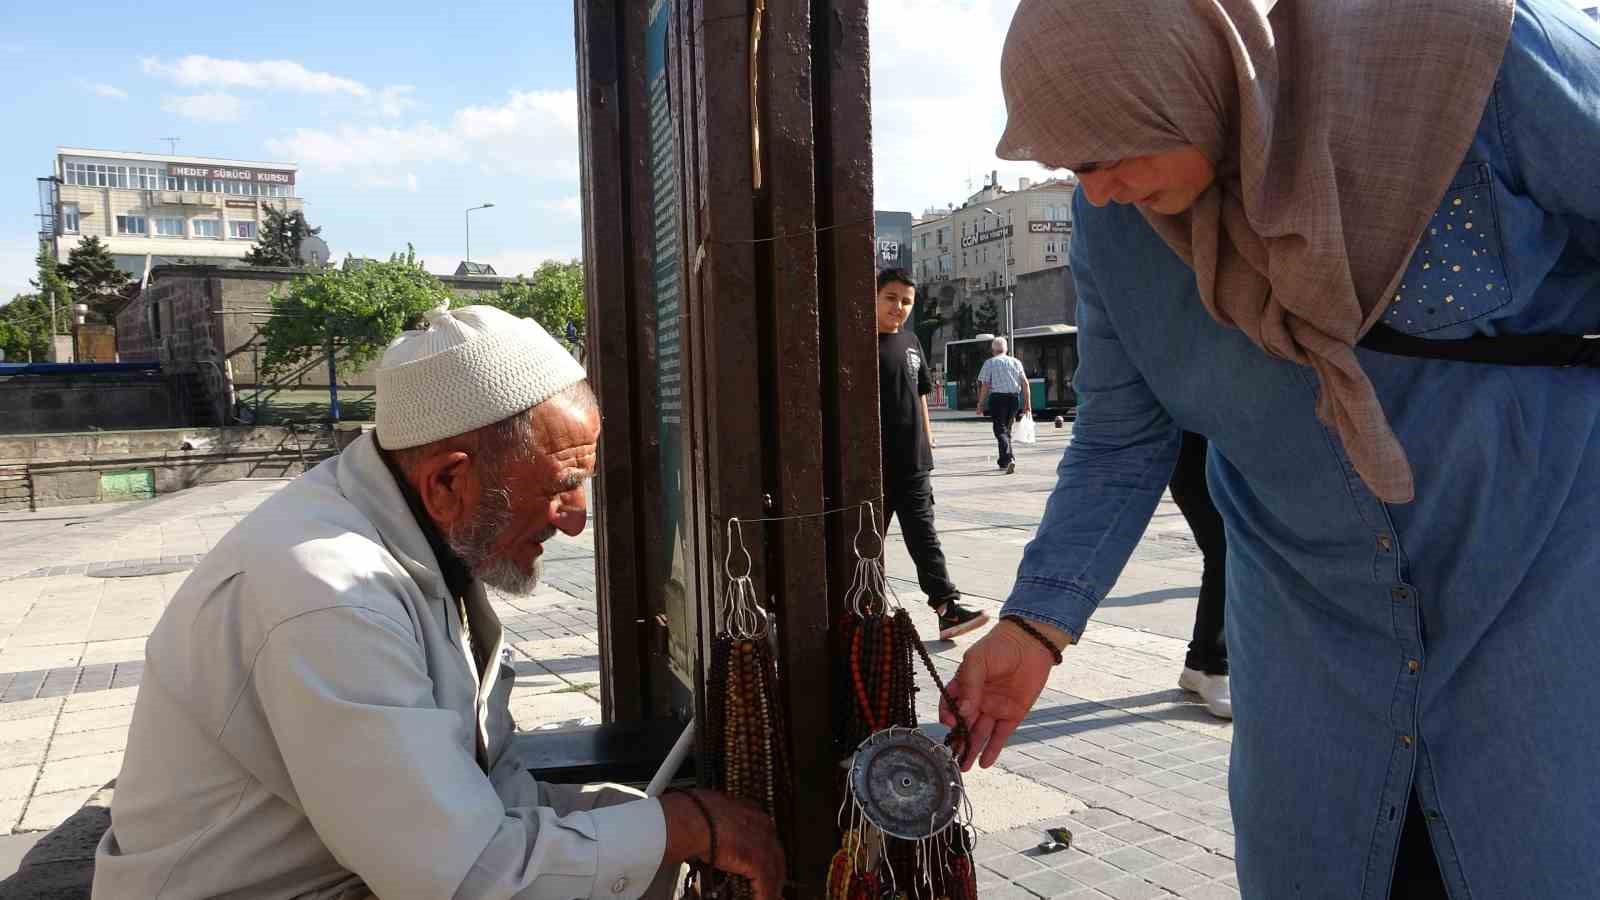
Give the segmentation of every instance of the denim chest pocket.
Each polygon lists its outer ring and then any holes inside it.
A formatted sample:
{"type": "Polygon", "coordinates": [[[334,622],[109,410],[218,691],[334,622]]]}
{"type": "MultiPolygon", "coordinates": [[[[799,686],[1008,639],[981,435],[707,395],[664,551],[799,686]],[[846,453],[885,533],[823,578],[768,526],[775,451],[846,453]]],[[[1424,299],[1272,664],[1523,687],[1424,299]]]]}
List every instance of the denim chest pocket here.
{"type": "Polygon", "coordinates": [[[1490,167],[1485,162],[1463,164],[1424,231],[1383,321],[1392,329],[1418,336],[1481,318],[1507,305],[1513,299],[1504,263],[1490,167]]]}

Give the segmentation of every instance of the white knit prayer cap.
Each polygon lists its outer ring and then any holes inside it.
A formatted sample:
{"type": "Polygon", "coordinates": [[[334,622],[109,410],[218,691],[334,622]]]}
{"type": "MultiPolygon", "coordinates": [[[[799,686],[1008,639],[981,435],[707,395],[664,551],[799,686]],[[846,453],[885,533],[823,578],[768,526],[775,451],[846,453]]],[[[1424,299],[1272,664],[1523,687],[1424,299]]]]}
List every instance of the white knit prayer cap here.
{"type": "Polygon", "coordinates": [[[423,330],[404,332],[387,347],[377,372],[377,438],[383,448],[395,451],[467,433],[530,409],[587,377],[583,367],[533,319],[519,318],[495,307],[478,305],[452,309],[442,305],[426,313],[427,323],[423,330]]]}

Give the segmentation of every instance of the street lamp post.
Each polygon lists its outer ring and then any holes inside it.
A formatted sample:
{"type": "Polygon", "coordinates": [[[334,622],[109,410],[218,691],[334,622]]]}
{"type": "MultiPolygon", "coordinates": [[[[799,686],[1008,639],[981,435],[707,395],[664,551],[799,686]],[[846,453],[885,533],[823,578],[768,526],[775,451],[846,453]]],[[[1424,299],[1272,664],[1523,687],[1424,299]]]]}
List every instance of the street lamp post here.
{"type": "Polygon", "coordinates": [[[472,207],[465,210],[464,218],[466,225],[465,233],[466,239],[466,251],[465,262],[471,263],[470,244],[470,213],[477,210],[491,208],[496,205],[491,202],[487,202],[478,206],[472,207]]]}
{"type": "MultiPolygon", "coordinates": [[[[1012,283],[1011,271],[1014,235],[1013,235],[1012,210],[1007,210],[1004,215],[1006,232],[1005,237],[1005,265],[1004,269],[1006,286],[1006,337],[1008,345],[1014,345],[1013,327],[1014,323],[1013,309],[1014,305],[1014,287],[1012,283]]],[[[984,212],[998,217],[1002,215],[991,208],[985,208],[984,212]]]]}

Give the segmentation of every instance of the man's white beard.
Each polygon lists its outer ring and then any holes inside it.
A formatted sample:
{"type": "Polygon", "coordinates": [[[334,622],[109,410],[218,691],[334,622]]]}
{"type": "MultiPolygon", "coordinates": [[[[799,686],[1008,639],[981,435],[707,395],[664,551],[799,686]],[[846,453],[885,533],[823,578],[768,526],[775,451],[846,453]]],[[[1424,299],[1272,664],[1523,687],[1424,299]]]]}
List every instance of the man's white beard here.
{"type": "Polygon", "coordinates": [[[467,566],[475,579],[508,595],[523,596],[530,594],[537,588],[542,574],[542,561],[536,558],[526,573],[512,559],[498,555],[492,549],[512,523],[514,517],[509,491],[502,487],[485,488],[482,504],[469,522],[447,535],[446,542],[467,566]]]}

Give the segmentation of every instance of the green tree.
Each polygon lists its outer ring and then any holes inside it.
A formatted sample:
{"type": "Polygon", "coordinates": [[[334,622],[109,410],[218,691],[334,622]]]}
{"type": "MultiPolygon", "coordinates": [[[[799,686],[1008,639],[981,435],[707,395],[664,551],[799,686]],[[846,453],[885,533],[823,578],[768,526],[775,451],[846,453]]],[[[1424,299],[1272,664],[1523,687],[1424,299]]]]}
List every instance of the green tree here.
{"type": "Polygon", "coordinates": [[[38,274],[31,282],[34,287],[38,289],[38,298],[44,304],[47,311],[53,308],[55,312],[54,328],[50,327],[47,315],[47,333],[58,333],[64,329],[60,327],[63,322],[70,321],[72,298],[71,286],[62,273],[62,268],[46,246],[42,245],[36,259],[38,274]]]}
{"type": "Polygon", "coordinates": [[[92,235],[83,239],[70,253],[67,262],[59,268],[59,273],[71,287],[72,296],[79,302],[87,304],[94,317],[101,321],[112,322],[130,284],[130,277],[118,267],[108,249],[97,237],[92,235]]]}
{"type": "Polygon", "coordinates": [[[999,311],[994,299],[991,295],[980,305],[974,316],[974,324],[980,333],[995,333],[998,327],[999,319],[999,311]]]}
{"type": "Polygon", "coordinates": [[[922,345],[925,354],[932,357],[932,339],[946,322],[939,299],[930,295],[928,299],[914,307],[914,314],[912,328],[922,345]]]}
{"type": "Polygon", "coordinates": [[[319,234],[321,229],[309,225],[302,211],[297,210],[290,213],[268,205],[265,210],[265,220],[259,232],[257,242],[245,257],[247,264],[265,266],[304,267],[299,251],[300,245],[305,238],[319,234]]]}
{"type": "Polygon", "coordinates": [[[12,301],[0,307],[0,350],[4,350],[5,362],[19,362],[48,360],[50,333],[50,310],[48,301],[34,294],[21,294],[15,296],[12,301]]]}
{"type": "Polygon", "coordinates": [[[963,303],[958,307],[956,321],[956,340],[966,340],[975,337],[978,331],[975,322],[974,310],[970,303],[963,303]]]}
{"type": "Polygon", "coordinates": [[[568,339],[568,325],[573,326],[572,334],[580,342],[585,329],[585,314],[582,263],[576,260],[563,263],[552,261],[543,262],[530,277],[519,276],[493,294],[482,297],[477,301],[498,307],[519,317],[532,318],[558,339],[568,339]]]}
{"type": "Polygon", "coordinates": [[[372,362],[405,327],[416,324],[424,312],[453,300],[449,291],[417,261],[410,247],[405,255],[395,254],[388,262],[368,261],[363,265],[319,271],[298,277],[270,297],[271,315],[259,332],[264,344],[263,374],[270,378],[287,373],[334,345],[340,372],[354,372],[372,362]]]}

